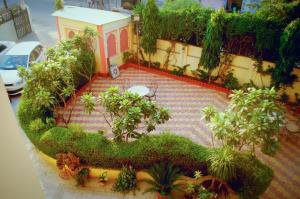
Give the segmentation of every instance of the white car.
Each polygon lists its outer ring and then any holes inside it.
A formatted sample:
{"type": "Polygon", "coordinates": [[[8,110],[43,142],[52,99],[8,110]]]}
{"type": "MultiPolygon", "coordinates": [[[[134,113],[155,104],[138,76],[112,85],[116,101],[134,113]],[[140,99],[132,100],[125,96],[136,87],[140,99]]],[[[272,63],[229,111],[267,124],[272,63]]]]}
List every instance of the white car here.
{"type": "Polygon", "coordinates": [[[0,56],[5,54],[9,49],[13,47],[16,43],[12,41],[0,41],[0,56]]]}
{"type": "Polygon", "coordinates": [[[44,50],[42,46],[39,42],[31,41],[33,42],[22,42],[15,45],[9,50],[4,55],[0,56],[0,74],[4,82],[6,88],[9,95],[15,95],[20,94],[25,84],[24,80],[18,76],[18,72],[17,67],[25,67],[27,70],[33,62],[34,63],[41,61],[44,57],[44,50]]]}

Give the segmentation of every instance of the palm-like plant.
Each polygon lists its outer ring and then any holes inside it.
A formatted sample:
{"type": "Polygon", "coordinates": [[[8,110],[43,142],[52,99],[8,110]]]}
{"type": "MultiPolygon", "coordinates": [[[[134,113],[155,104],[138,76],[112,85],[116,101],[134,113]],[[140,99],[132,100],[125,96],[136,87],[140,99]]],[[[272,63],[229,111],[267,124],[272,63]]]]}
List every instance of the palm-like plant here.
{"type": "Polygon", "coordinates": [[[151,192],[156,192],[163,196],[166,196],[171,197],[170,195],[173,189],[174,190],[182,191],[180,188],[181,184],[179,183],[175,183],[183,174],[179,168],[174,166],[171,164],[160,163],[155,165],[146,171],[153,179],[153,180],[148,179],[142,180],[145,182],[151,185],[151,187],[147,189],[144,193],[151,192]]]}

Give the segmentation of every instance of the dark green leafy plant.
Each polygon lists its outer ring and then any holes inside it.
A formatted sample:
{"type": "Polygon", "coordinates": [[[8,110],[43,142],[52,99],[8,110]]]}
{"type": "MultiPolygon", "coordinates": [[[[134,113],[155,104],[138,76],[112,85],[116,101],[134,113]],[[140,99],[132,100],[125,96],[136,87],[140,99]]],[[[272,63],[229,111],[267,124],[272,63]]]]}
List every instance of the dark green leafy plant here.
{"type": "Polygon", "coordinates": [[[162,8],[160,8],[164,11],[165,10],[169,11],[178,10],[188,9],[192,8],[196,8],[200,7],[200,5],[197,1],[193,0],[166,0],[162,6],[162,8]]]}
{"type": "Polygon", "coordinates": [[[84,138],[86,135],[84,130],[80,124],[73,123],[69,123],[71,124],[68,124],[68,128],[70,131],[72,135],[72,138],[77,139],[84,138]]]}
{"type": "Polygon", "coordinates": [[[193,73],[196,77],[200,79],[200,80],[207,81],[209,80],[209,73],[206,71],[199,68],[198,69],[193,71],[193,73]]]}
{"type": "Polygon", "coordinates": [[[296,65],[296,62],[300,60],[300,45],[298,45],[300,41],[300,19],[297,19],[293,21],[285,28],[283,33],[280,39],[280,50],[279,48],[280,59],[279,63],[276,66],[274,72],[273,70],[272,79],[276,87],[278,87],[283,84],[284,85],[291,85],[297,77],[296,76],[292,74],[293,70],[296,65]]]}
{"type": "Polygon", "coordinates": [[[55,10],[60,10],[64,8],[64,1],[62,0],[55,0],[55,5],[54,6],[55,10]]]}
{"type": "Polygon", "coordinates": [[[141,45],[144,50],[149,56],[149,68],[151,64],[151,55],[155,53],[156,51],[156,40],[158,39],[158,35],[159,29],[158,31],[159,23],[159,10],[157,6],[156,5],[154,0],[148,0],[146,5],[142,12],[143,18],[142,16],[143,21],[142,30],[142,34],[141,45]]]}
{"type": "Polygon", "coordinates": [[[186,64],[188,65],[185,65],[182,67],[177,66],[173,65],[174,69],[170,72],[175,75],[180,76],[184,75],[184,74],[186,70],[190,65],[191,64],[186,64]]]}
{"type": "Polygon", "coordinates": [[[209,82],[210,80],[211,74],[214,69],[219,66],[220,60],[220,56],[221,50],[223,43],[223,31],[225,24],[225,13],[224,9],[221,9],[216,12],[211,14],[211,18],[208,25],[205,35],[204,44],[200,60],[200,65],[201,65],[206,69],[208,70],[209,76],[209,82]]]}
{"type": "Polygon", "coordinates": [[[238,80],[235,76],[234,78],[234,75],[232,71],[228,71],[225,77],[224,87],[232,90],[237,89],[239,89],[240,88],[238,80]]]}
{"type": "Polygon", "coordinates": [[[225,147],[215,149],[214,148],[208,158],[209,163],[210,162],[209,166],[209,170],[210,174],[217,177],[217,178],[227,180],[225,181],[231,180],[236,178],[236,171],[237,165],[238,163],[236,158],[236,154],[230,147],[226,146],[223,146],[225,147]]]}
{"type": "Polygon", "coordinates": [[[125,193],[127,193],[131,191],[134,191],[137,187],[136,171],[135,170],[132,166],[124,166],[120,172],[113,187],[113,191],[125,193]]]}
{"type": "Polygon", "coordinates": [[[180,170],[180,169],[176,167],[169,163],[162,163],[154,165],[149,169],[145,171],[154,179],[152,180],[148,179],[142,180],[147,183],[152,186],[151,187],[147,189],[146,189],[144,193],[151,192],[157,192],[162,195],[165,196],[170,196],[172,191],[175,190],[182,191],[180,187],[183,184],[177,183],[176,183],[183,174],[180,170]]]}
{"type": "Polygon", "coordinates": [[[123,62],[125,63],[132,59],[133,57],[132,53],[128,52],[124,52],[123,55],[123,62]]]}
{"type": "Polygon", "coordinates": [[[37,119],[36,119],[32,121],[31,122],[29,126],[30,130],[33,132],[39,133],[44,131],[45,129],[46,131],[46,124],[42,121],[43,120],[39,118],[37,119]]]}
{"type": "Polygon", "coordinates": [[[88,180],[90,172],[89,168],[82,168],[75,176],[76,181],[78,186],[85,186],[85,185],[88,180]]]}
{"type": "MultiPolygon", "coordinates": [[[[137,131],[140,124],[144,124],[146,129],[148,133],[154,130],[156,125],[164,123],[169,120],[170,116],[168,110],[164,108],[158,108],[155,103],[145,99],[136,94],[131,93],[127,91],[122,95],[118,87],[111,87],[107,92],[101,93],[100,102],[103,107],[105,107],[106,111],[110,118],[111,122],[110,123],[105,115],[104,116],[108,123],[112,128],[116,141],[128,141],[129,138],[139,138],[146,133],[137,131]]],[[[85,107],[91,107],[92,109],[88,111],[90,112],[94,110],[95,106],[88,106],[88,104],[92,104],[88,101],[93,99],[84,95],[83,98],[83,102],[85,103],[85,107]]]]}
{"type": "MultiPolygon", "coordinates": [[[[19,104],[18,113],[18,117],[21,125],[30,140],[43,152],[51,157],[55,158],[56,154],[67,151],[71,152],[79,156],[87,165],[105,168],[116,168],[120,169],[124,165],[129,163],[138,169],[145,169],[150,168],[153,164],[167,160],[175,165],[179,166],[184,171],[188,174],[192,175],[195,170],[200,170],[205,175],[207,175],[207,169],[208,165],[207,158],[209,154],[209,149],[203,146],[197,144],[186,138],[180,137],[170,133],[164,133],[154,136],[148,136],[129,143],[116,143],[109,140],[101,134],[95,133],[86,133],[85,139],[73,139],[70,130],[65,128],[55,127],[42,133],[33,133],[28,127],[31,121],[37,118],[43,118],[47,115],[52,115],[46,111],[37,111],[33,109],[30,102],[23,98],[19,104]]],[[[250,199],[261,195],[267,188],[272,180],[273,174],[272,170],[254,157],[248,158],[244,157],[244,154],[237,154],[248,167],[243,166],[239,166],[237,172],[238,180],[232,181],[230,183],[234,190],[250,199]]]]}
{"type": "Polygon", "coordinates": [[[223,112],[218,112],[215,108],[210,106],[203,109],[204,117],[209,123],[208,125],[218,139],[222,140],[224,144],[235,148],[235,149],[240,151],[243,147],[248,146],[252,155],[255,155],[255,148],[257,145],[261,145],[272,148],[278,141],[278,134],[283,122],[283,109],[277,102],[277,93],[274,88],[258,89],[252,88],[248,88],[248,91],[239,90],[235,90],[231,96],[231,101],[227,109],[223,112]]]}

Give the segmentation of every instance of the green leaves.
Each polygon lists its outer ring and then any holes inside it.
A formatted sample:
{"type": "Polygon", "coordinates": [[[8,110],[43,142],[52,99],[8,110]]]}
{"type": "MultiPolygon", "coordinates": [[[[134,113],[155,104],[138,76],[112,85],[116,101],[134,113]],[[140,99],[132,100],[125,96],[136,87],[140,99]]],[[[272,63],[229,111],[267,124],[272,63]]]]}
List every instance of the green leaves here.
{"type": "Polygon", "coordinates": [[[152,180],[142,180],[152,186],[143,192],[145,193],[150,192],[158,192],[162,195],[170,196],[172,190],[180,190],[179,186],[182,184],[176,183],[175,183],[183,174],[178,167],[176,167],[169,163],[159,163],[161,164],[156,164],[151,167],[151,168],[147,170],[147,173],[154,179],[152,180]]]}
{"type": "Polygon", "coordinates": [[[223,43],[223,39],[224,31],[223,31],[225,24],[225,13],[224,9],[221,9],[211,14],[211,18],[208,24],[207,29],[205,34],[204,43],[203,49],[199,64],[203,66],[205,68],[203,69],[208,69],[209,73],[219,65],[220,59],[220,54],[223,43]]]}
{"type": "MultiPolygon", "coordinates": [[[[170,116],[168,110],[164,108],[158,108],[154,102],[144,99],[138,95],[125,91],[125,93],[121,93],[118,87],[111,87],[105,92],[100,94],[100,104],[105,107],[106,111],[111,117],[111,124],[109,123],[115,136],[115,140],[122,141],[128,141],[128,138],[139,138],[144,135],[154,130],[156,125],[164,123],[169,120],[170,116]],[[140,132],[136,130],[141,128],[141,125],[145,125],[146,132],[140,132]]],[[[95,110],[96,101],[91,93],[83,96],[81,100],[85,107],[85,111],[90,114],[91,112],[95,110]]]]}
{"type": "Polygon", "coordinates": [[[89,94],[84,94],[81,98],[81,102],[84,106],[84,109],[86,113],[91,114],[95,109],[97,101],[96,97],[93,96],[92,93],[87,93],[89,94]]]}
{"type": "Polygon", "coordinates": [[[236,168],[238,163],[235,157],[236,155],[234,151],[229,147],[228,146],[224,146],[224,147],[217,149],[212,150],[212,151],[208,158],[209,163],[209,171],[212,175],[224,180],[228,181],[234,179],[236,176],[236,168]]]}
{"type": "Polygon", "coordinates": [[[261,144],[268,147],[271,142],[274,147],[278,141],[278,134],[283,122],[283,111],[280,105],[276,103],[277,95],[274,88],[268,89],[264,89],[248,88],[248,91],[239,90],[235,90],[231,96],[231,101],[228,108],[223,112],[218,112],[212,107],[206,107],[203,111],[205,120],[209,122],[208,126],[213,132],[215,137],[223,141],[225,144],[240,150],[246,146],[249,147],[253,155],[255,152],[255,146],[261,144]]]}
{"type": "Polygon", "coordinates": [[[159,24],[159,10],[157,6],[156,5],[154,0],[148,0],[148,1],[145,7],[142,12],[143,23],[142,28],[142,36],[141,45],[145,52],[145,53],[150,54],[154,54],[156,51],[156,41],[158,38],[159,28],[158,30],[159,24]]]}
{"type": "Polygon", "coordinates": [[[117,192],[127,193],[128,192],[136,189],[137,187],[137,180],[135,168],[134,170],[132,166],[128,166],[126,167],[124,166],[118,176],[114,185],[113,186],[113,190],[117,192]]]}

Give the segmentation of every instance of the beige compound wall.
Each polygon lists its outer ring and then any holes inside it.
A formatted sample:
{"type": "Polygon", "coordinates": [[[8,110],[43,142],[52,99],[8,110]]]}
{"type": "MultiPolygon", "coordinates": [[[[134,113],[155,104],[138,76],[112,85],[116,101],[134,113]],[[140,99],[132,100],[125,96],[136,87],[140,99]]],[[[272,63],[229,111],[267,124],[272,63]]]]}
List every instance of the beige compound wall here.
{"type": "Polygon", "coordinates": [[[0,157],[1,161],[0,172],[1,179],[0,186],[0,199],[41,199],[45,198],[43,193],[33,165],[29,157],[30,155],[26,148],[25,143],[21,136],[21,129],[18,124],[15,114],[14,114],[7,95],[1,76],[0,79],[0,146],[0,157]]]}
{"type": "MultiPolygon", "coordinates": [[[[254,65],[255,61],[251,58],[242,56],[232,55],[232,61],[230,67],[233,71],[235,77],[238,79],[240,84],[248,83],[252,81],[259,86],[269,86],[271,82],[271,78],[270,75],[262,75],[256,71],[256,67],[254,65]]],[[[175,65],[181,67],[185,65],[190,64],[186,72],[187,75],[193,76],[192,71],[197,69],[200,57],[202,52],[202,48],[196,46],[188,45],[182,43],[176,42],[172,52],[170,55],[169,60],[168,69],[172,71],[172,65],[175,65]]],[[[166,60],[168,55],[167,51],[172,47],[172,42],[164,40],[157,40],[157,52],[151,59],[152,62],[160,62],[162,67],[166,60]]],[[[289,96],[291,101],[295,101],[295,93],[300,93],[300,81],[295,81],[293,88],[287,88],[286,91],[289,96]]],[[[263,61],[263,69],[265,70],[269,67],[274,67],[275,65],[273,62],[263,61]]],[[[136,38],[137,37],[133,36],[133,42],[134,40],[132,51],[134,54],[137,50],[137,45],[136,38]]],[[[295,69],[293,73],[300,77],[300,69],[295,69]]],[[[217,69],[212,73],[216,74],[219,70],[217,69]]],[[[145,53],[145,59],[148,60],[148,57],[145,53]]]]}

